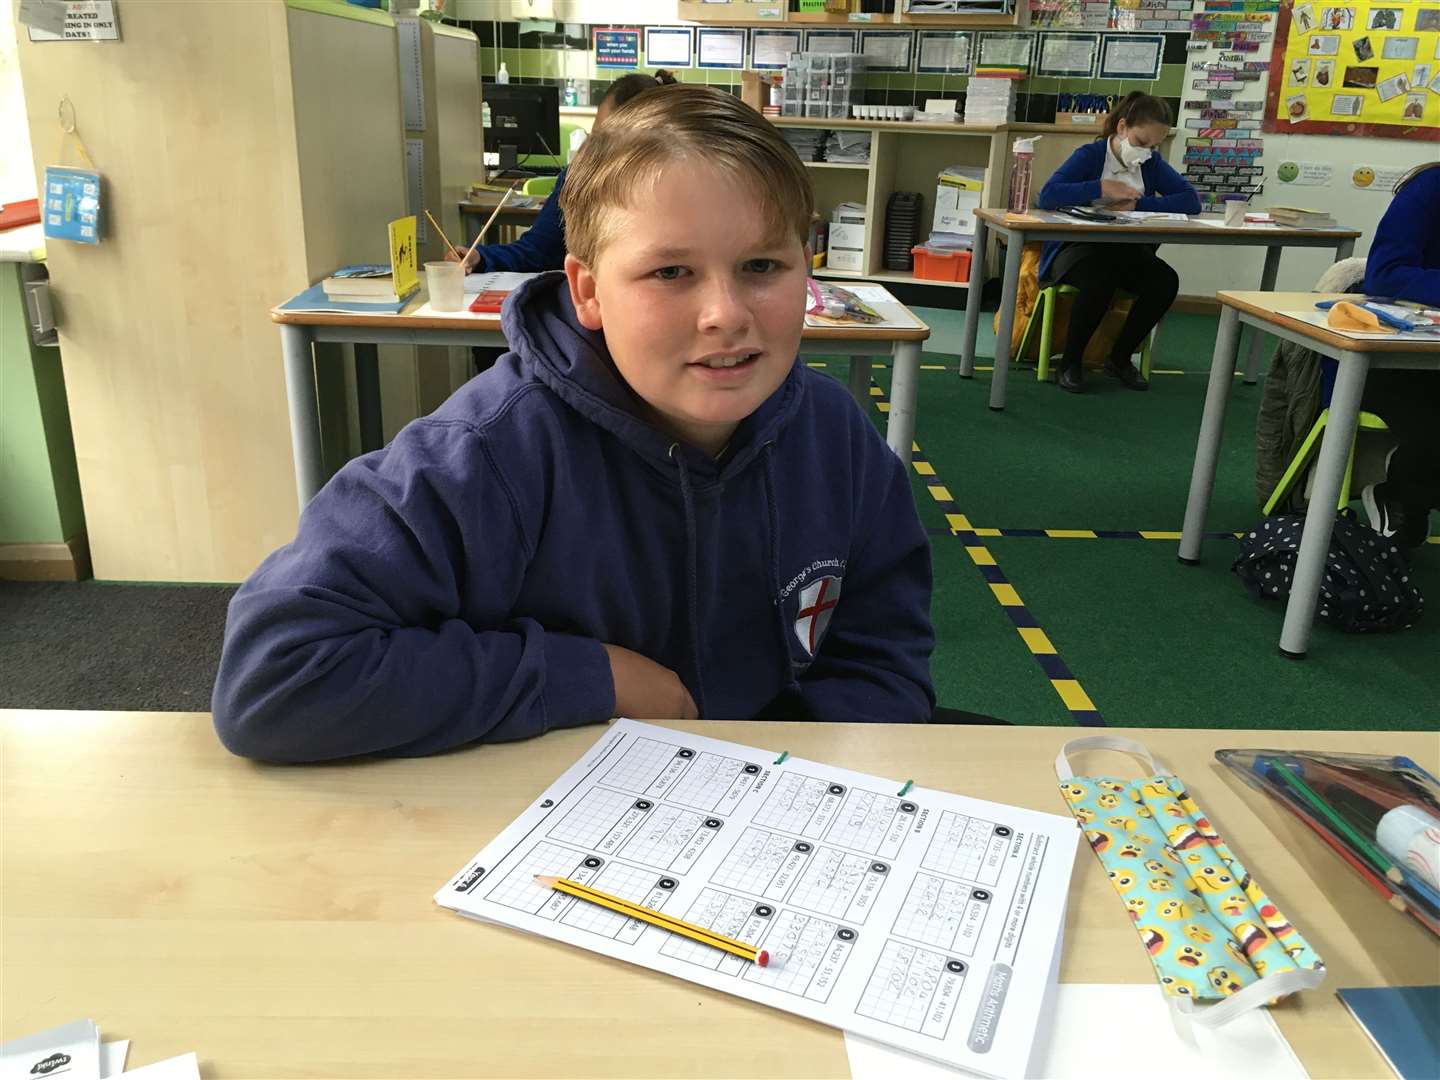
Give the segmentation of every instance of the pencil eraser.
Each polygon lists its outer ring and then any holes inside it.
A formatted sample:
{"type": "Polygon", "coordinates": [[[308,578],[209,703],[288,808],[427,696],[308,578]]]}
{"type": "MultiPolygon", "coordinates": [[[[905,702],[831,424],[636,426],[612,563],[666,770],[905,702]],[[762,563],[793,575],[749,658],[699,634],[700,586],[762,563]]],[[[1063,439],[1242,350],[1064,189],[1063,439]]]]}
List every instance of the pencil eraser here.
{"type": "Polygon", "coordinates": [[[767,950],[761,950],[757,956],[757,964],[761,967],[769,967],[770,955],[767,950]]]}

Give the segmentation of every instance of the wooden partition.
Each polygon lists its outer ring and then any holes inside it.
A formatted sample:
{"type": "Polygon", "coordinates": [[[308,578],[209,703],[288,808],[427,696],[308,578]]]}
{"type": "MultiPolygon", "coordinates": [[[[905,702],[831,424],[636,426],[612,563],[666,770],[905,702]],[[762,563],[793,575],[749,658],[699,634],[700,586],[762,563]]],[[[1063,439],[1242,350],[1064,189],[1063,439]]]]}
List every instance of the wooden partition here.
{"type": "Polygon", "coordinates": [[[292,537],[297,517],[280,341],[267,309],[343,263],[385,258],[384,222],[405,212],[394,24],[382,13],[322,0],[252,0],[246,3],[124,4],[122,40],[96,43],[32,42],[19,33],[19,55],[32,142],[40,166],[55,160],[57,103],[68,94],[81,134],[103,177],[105,233],[98,247],[52,241],[49,259],[87,527],[97,578],[215,582],[244,578],[268,552],[292,537]]]}

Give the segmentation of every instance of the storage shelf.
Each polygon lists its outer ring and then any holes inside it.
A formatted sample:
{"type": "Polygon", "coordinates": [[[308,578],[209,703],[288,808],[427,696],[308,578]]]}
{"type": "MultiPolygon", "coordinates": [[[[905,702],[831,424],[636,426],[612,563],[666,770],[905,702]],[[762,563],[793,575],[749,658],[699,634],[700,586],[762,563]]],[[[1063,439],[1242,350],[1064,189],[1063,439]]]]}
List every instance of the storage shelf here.
{"type": "Polygon", "coordinates": [[[861,279],[867,278],[872,275],[867,275],[859,271],[836,269],[826,266],[813,271],[811,276],[819,278],[826,277],[861,279]]]}
{"type": "Polygon", "coordinates": [[[807,168],[820,169],[828,169],[851,170],[868,171],[870,163],[830,162],[802,162],[807,168]]]}
{"type": "Polygon", "coordinates": [[[856,275],[866,277],[879,283],[895,283],[911,285],[921,285],[968,289],[969,281],[956,282],[922,278],[896,271],[881,270],[868,275],[856,275]]]}

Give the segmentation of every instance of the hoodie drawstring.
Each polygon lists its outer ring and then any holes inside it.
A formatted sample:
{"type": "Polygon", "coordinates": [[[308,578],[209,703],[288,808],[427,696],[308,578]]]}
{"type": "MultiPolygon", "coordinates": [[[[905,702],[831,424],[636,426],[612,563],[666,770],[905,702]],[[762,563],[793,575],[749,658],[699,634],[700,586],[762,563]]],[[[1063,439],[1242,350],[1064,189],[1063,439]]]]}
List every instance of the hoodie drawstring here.
{"type": "Polygon", "coordinates": [[[784,660],[784,678],[788,687],[793,681],[793,666],[790,662],[789,642],[784,615],[784,606],[780,596],[779,541],[779,520],[773,458],[773,442],[766,442],[763,447],[765,467],[765,482],[769,519],[767,542],[769,551],[771,596],[775,614],[775,623],[779,636],[780,655],[784,660]]]}
{"type": "Polygon", "coordinates": [[[677,463],[684,511],[688,562],[686,580],[690,637],[692,648],[692,660],[695,671],[695,702],[699,718],[707,718],[701,658],[698,611],[698,543],[694,504],[688,469],[678,443],[671,443],[668,454],[677,463]]]}

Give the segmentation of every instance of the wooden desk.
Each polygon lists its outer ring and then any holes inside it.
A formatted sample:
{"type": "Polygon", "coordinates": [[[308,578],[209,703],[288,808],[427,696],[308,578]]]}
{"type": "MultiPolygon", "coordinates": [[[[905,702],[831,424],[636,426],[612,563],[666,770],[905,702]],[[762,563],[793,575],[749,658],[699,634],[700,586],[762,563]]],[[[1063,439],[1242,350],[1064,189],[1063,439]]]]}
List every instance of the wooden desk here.
{"type": "MultiPolygon", "coordinates": [[[[377,344],[454,345],[506,348],[499,316],[478,316],[465,312],[451,316],[414,314],[429,300],[423,287],[400,314],[304,313],[271,309],[271,317],[281,328],[297,487],[302,509],[325,483],[312,346],[317,342],[351,343],[354,348],[362,450],[378,449],[382,444],[377,344]]],[[[886,320],[912,324],[902,328],[804,328],[799,355],[849,357],[849,387],[858,402],[868,409],[871,358],[890,355],[893,367],[886,442],[907,465],[912,454],[921,345],[931,335],[927,325],[897,301],[873,305],[886,320]]]]}
{"type": "MultiPolygon", "coordinates": [[[[1026,242],[1059,240],[1092,243],[1173,244],[1225,246],[1261,246],[1267,248],[1260,286],[1263,291],[1273,291],[1284,247],[1334,248],[1336,262],[1350,256],[1360,232],[1346,228],[1310,229],[1259,226],[1225,227],[1196,220],[1126,224],[1086,224],[1056,213],[1030,210],[1025,221],[1009,220],[1004,210],[982,209],[976,212],[976,227],[961,360],[961,377],[972,377],[975,365],[975,349],[985,275],[985,244],[992,231],[1004,239],[1007,248],[989,408],[1000,411],[1005,405],[1010,346],[1015,310],[1022,250],[1026,242]]],[[[1258,331],[1252,340],[1244,381],[1254,383],[1259,376],[1261,337],[1258,331]]]]}
{"type": "MultiPolygon", "coordinates": [[[[496,242],[508,243],[518,239],[521,232],[533,224],[543,208],[545,200],[541,200],[529,206],[514,206],[507,204],[495,218],[494,227],[500,231],[496,236],[496,242]]],[[[499,194],[492,200],[463,200],[458,203],[462,226],[463,240],[457,239],[457,243],[463,242],[468,246],[475,234],[484,225],[499,203],[499,194]]]]}
{"type": "MultiPolygon", "coordinates": [[[[600,735],[596,726],[433,757],[299,767],[259,766],[222,750],[205,714],[0,712],[3,761],[3,985],[0,989],[0,1040],[89,1016],[112,1038],[130,1038],[136,1065],[195,1049],[207,1078],[414,1076],[847,1077],[849,1072],[840,1032],[618,961],[435,909],[431,895],[600,735]]],[[[1433,733],[1143,731],[1132,733],[1179,768],[1196,800],[1331,969],[1326,984],[1274,1010],[1279,1024],[1313,1077],[1381,1077],[1387,1067],[1332,992],[1339,987],[1432,982],[1440,947],[1421,927],[1388,907],[1303,826],[1212,762],[1214,748],[1268,746],[1407,754],[1431,770],[1440,769],[1440,739],[1433,733]]],[[[673,727],[1054,813],[1065,813],[1052,768],[1059,745],[1083,729],[690,722],[673,727]]],[[[1076,856],[1061,981],[1153,983],[1153,969],[1097,859],[1082,849],[1076,856]]],[[[1076,770],[1121,773],[1114,755],[1074,755],[1076,770]]]]}
{"type": "Polygon", "coordinates": [[[1182,563],[1199,563],[1201,540],[1213,487],[1225,413],[1238,350],[1239,326],[1242,322],[1335,359],[1339,364],[1319,455],[1280,639],[1280,652],[1294,659],[1305,657],[1341,488],[1357,425],[1365,381],[1369,368],[1440,368],[1440,341],[1364,339],[1349,336],[1284,316],[1285,311],[1312,311],[1321,299],[1355,299],[1345,294],[1248,292],[1218,292],[1222,310],[1193,468],[1179,552],[1182,563]]]}

